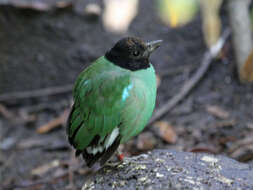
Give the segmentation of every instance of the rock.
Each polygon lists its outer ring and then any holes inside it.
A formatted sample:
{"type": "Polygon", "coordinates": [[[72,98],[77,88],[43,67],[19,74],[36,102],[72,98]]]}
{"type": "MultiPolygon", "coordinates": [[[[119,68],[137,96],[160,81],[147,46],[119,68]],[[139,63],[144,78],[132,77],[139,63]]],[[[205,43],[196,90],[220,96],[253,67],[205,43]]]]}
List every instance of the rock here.
{"type": "Polygon", "coordinates": [[[238,162],[232,159],[222,156],[217,156],[206,154],[199,154],[183,152],[179,152],[168,150],[157,150],[135,157],[129,158],[123,163],[115,167],[106,166],[84,183],[82,190],[94,189],[98,190],[103,189],[113,189],[126,190],[145,189],[145,190],[152,189],[168,189],[172,190],[185,189],[203,190],[212,189],[223,189],[221,190],[232,189],[253,189],[253,169],[252,165],[238,162]]]}

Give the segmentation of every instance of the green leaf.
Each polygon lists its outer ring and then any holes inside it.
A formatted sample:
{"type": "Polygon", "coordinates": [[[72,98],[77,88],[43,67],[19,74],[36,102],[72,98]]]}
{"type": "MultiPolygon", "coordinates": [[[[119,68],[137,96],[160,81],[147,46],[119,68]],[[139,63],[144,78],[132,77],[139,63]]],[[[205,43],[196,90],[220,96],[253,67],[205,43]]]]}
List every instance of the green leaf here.
{"type": "Polygon", "coordinates": [[[198,0],[158,0],[158,5],[159,13],[161,18],[165,23],[170,25],[172,27],[176,27],[184,25],[188,23],[193,19],[196,14],[198,10],[198,0]]]}

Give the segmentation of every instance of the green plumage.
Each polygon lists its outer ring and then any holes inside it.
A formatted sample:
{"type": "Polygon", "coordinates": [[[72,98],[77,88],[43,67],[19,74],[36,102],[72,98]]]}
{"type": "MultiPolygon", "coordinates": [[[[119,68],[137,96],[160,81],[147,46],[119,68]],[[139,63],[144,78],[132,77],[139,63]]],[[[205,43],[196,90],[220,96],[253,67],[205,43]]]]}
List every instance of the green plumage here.
{"type": "Polygon", "coordinates": [[[94,137],[98,134],[102,140],[106,135],[110,134],[115,127],[120,126],[121,143],[125,142],[142,131],[151,116],[155,105],[156,93],[156,79],[154,70],[152,65],[147,69],[133,72],[115,65],[110,62],[103,56],[97,60],[79,75],[74,88],[74,98],[75,102],[69,125],[68,132],[70,139],[81,123],[83,124],[79,129],[73,140],[73,144],[77,150],[82,150],[87,147],[94,137]]]}
{"type": "Polygon", "coordinates": [[[68,125],[67,132],[70,142],[76,150],[77,155],[81,154],[90,168],[96,161],[100,160],[100,165],[103,165],[111,156],[121,143],[125,142],[142,131],[152,114],[155,105],[156,95],[156,78],[154,69],[149,60],[150,54],[159,46],[161,41],[156,41],[145,43],[136,38],[125,38],[117,42],[112,49],[103,56],[98,59],[80,74],[76,81],[74,88],[74,104],[68,120],[68,125]]]}

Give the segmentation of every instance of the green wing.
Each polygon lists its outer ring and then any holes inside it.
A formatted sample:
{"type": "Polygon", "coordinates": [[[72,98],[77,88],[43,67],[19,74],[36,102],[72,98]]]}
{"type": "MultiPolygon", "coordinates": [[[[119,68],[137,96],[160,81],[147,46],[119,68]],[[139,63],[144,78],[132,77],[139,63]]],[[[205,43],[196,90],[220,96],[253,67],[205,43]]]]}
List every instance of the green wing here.
{"type": "Polygon", "coordinates": [[[130,80],[130,76],[128,71],[125,71],[120,68],[115,66],[102,57],[79,75],[74,88],[74,103],[68,124],[68,134],[70,141],[77,150],[84,150],[92,141],[97,136],[99,136],[99,140],[103,141],[107,135],[111,133],[115,127],[119,126],[121,122],[121,112],[126,102],[126,98],[124,98],[124,90],[129,86],[130,80]]]}
{"type": "Polygon", "coordinates": [[[154,70],[152,66],[148,69],[140,71],[132,72],[114,65],[108,61],[103,56],[81,73],[76,82],[74,89],[74,103],[68,122],[68,134],[70,143],[77,149],[77,154],[81,153],[86,161],[88,166],[92,166],[99,158],[101,164],[105,163],[117,148],[119,143],[123,143],[143,130],[152,114],[155,105],[156,91],[156,82],[154,70]],[[118,130],[116,135],[112,138],[115,130],[118,130]],[[110,143],[107,141],[113,141],[110,143]]]}

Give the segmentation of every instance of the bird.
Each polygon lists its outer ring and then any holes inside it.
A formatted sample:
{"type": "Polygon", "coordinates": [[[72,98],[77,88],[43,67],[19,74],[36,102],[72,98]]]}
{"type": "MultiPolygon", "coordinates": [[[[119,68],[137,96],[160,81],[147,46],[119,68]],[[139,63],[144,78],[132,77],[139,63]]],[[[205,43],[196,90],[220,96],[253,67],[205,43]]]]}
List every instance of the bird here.
{"type": "Polygon", "coordinates": [[[80,73],[75,82],[73,90],[73,95],[74,101],[67,122],[67,134],[69,142],[76,150],[76,156],[82,155],[88,167],[92,167],[97,162],[101,167],[110,159],[121,143],[124,143],[141,132],[147,124],[152,115],[155,106],[157,89],[156,84],[156,77],[154,68],[149,60],[150,54],[160,46],[162,40],[158,40],[149,42],[144,42],[140,39],[136,37],[125,37],[117,42],[105,55],[100,57],[80,73]]]}

